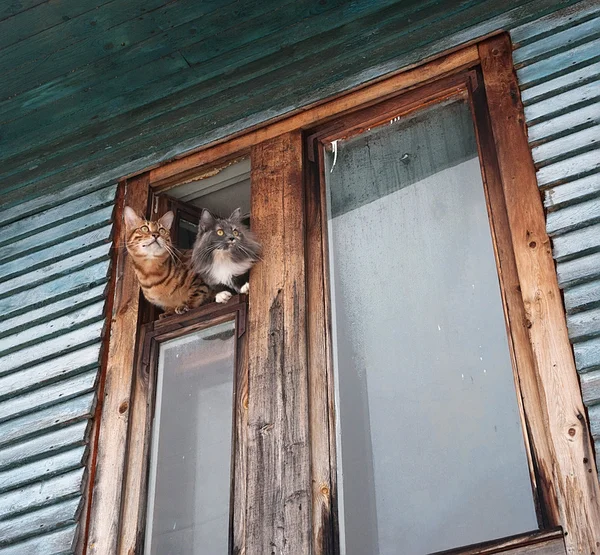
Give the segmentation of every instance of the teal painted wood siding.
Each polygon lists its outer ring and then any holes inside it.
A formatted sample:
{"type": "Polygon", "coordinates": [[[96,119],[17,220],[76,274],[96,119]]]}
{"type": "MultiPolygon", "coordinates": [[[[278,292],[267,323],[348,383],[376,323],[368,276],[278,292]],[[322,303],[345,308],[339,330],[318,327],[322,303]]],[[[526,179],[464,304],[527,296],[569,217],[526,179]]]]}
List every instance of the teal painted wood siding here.
{"type": "Polygon", "coordinates": [[[86,474],[90,425],[95,406],[102,333],[105,325],[104,310],[111,245],[111,223],[116,187],[112,184],[91,188],[85,183],[63,189],[59,194],[44,195],[0,213],[0,554],[5,555],[25,555],[73,552],[86,474]]]}
{"type": "Polygon", "coordinates": [[[150,0],[76,0],[27,2],[19,1],[0,8],[0,172],[1,205],[19,202],[27,195],[35,195],[41,182],[47,191],[90,178],[106,181],[134,173],[190,150],[402,68],[489,33],[519,25],[573,3],[574,0],[374,0],[150,0]]]}
{"type": "Polygon", "coordinates": [[[511,35],[515,46],[514,57],[524,105],[530,143],[537,170],[537,177],[547,213],[547,229],[553,243],[553,254],[557,264],[559,284],[563,290],[570,338],[572,342],[584,400],[587,407],[596,451],[596,462],[600,462],[600,1],[588,0],[512,30],[511,35]]]}

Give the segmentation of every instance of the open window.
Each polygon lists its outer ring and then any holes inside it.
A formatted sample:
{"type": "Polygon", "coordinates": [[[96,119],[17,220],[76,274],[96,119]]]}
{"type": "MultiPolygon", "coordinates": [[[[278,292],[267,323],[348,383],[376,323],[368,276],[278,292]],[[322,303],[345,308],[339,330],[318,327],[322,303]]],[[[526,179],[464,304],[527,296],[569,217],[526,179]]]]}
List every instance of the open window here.
{"type": "Polygon", "coordinates": [[[157,321],[144,312],[135,278],[123,254],[117,259],[113,315],[89,534],[88,553],[160,553],[168,543],[194,550],[213,541],[218,553],[264,554],[265,550],[317,555],[416,554],[443,552],[466,555],[489,553],[560,555],[597,550],[600,511],[592,448],[526,134],[507,38],[501,35],[201,150],[120,184],[120,205],[129,204],[156,217],[172,208],[176,213],[176,241],[180,249],[192,246],[201,207],[225,215],[241,205],[263,245],[263,259],[253,268],[248,306],[244,296],[157,321]],[[202,447],[208,444],[219,435],[212,470],[202,473],[202,447]],[[213,386],[224,399],[215,410],[204,399],[213,386]],[[202,427],[210,413],[215,428],[202,427]],[[188,468],[182,457],[197,458],[188,468]]]}

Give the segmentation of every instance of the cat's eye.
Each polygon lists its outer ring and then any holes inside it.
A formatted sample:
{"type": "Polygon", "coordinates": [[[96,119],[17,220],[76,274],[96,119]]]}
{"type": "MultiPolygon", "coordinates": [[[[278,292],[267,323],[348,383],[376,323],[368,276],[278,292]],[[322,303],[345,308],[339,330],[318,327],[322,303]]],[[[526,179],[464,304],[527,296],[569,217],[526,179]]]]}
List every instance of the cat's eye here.
{"type": "Polygon", "coordinates": [[[141,227],[140,230],[145,233],[149,232],[149,227],[144,225],[144,226],[141,227]]]}
{"type": "Polygon", "coordinates": [[[168,231],[164,228],[161,227],[159,230],[160,234],[163,235],[167,235],[168,233],[168,231]]]}
{"type": "Polygon", "coordinates": [[[236,230],[234,230],[233,233],[234,236],[237,237],[239,236],[239,232],[236,230]]]}
{"type": "Polygon", "coordinates": [[[224,231],[222,229],[218,229],[216,233],[217,233],[218,236],[222,236],[224,235],[224,231]]]}

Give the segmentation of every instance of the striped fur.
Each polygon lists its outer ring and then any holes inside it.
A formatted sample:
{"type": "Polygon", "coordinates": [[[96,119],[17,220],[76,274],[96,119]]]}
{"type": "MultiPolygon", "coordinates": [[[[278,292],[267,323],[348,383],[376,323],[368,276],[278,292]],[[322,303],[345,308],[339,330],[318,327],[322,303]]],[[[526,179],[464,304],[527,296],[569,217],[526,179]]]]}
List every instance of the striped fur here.
{"type": "Polygon", "coordinates": [[[170,313],[174,312],[180,314],[214,299],[214,293],[192,269],[190,263],[191,251],[177,251],[171,243],[170,231],[173,220],[173,212],[168,212],[157,221],[148,221],[141,218],[129,207],[125,207],[126,245],[144,296],[151,303],[170,313]]]}

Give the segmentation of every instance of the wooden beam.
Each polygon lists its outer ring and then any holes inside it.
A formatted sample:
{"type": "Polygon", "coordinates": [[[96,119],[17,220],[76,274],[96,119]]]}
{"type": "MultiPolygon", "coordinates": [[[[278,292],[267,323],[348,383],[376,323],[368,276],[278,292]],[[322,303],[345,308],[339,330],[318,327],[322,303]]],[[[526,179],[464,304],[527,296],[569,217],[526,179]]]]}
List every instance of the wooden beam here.
{"type": "Polygon", "coordinates": [[[248,458],[246,555],[264,555],[265,551],[281,554],[297,555],[311,552],[311,489],[308,417],[308,397],[304,247],[304,203],[301,132],[295,131],[260,143],[252,149],[252,226],[263,244],[263,259],[253,270],[250,282],[248,340],[249,355],[248,410],[248,458]]]}
{"type": "Polygon", "coordinates": [[[479,48],[485,88],[515,256],[516,265],[525,311],[524,325],[527,329],[532,347],[540,391],[540,399],[547,416],[546,426],[553,446],[554,460],[548,461],[548,470],[556,492],[561,523],[566,533],[565,543],[569,554],[597,554],[600,543],[600,488],[594,469],[594,452],[566,326],[565,314],[548,236],[545,227],[545,219],[532,158],[527,139],[524,116],[517,79],[513,68],[510,41],[505,34],[480,43],[479,48]]]}
{"type": "MultiPolygon", "coordinates": [[[[121,504],[125,467],[127,435],[129,419],[134,361],[139,310],[140,288],[125,248],[125,227],[120,224],[120,234],[115,236],[114,245],[119,251],[115,273],[115,289],[107,360],[104,379],[104,396],[99,401],[102,405],[95,472],[90,512],[87,553],[97,555],[117,554],[121,504]]],[[[146,214],[149,195],[148,174],[126,181],[123,203],[116,212],[115,218],[120,221],[124,204],[130,206],[139,213],[146,214]]]]}
{"type": "Polygon", "coordinates": [[[537,531],[520,535],[470,546],[438,552],[430,555],[490,555],[495,554],[518,555],[566,555],[562,529],[537,531]]]}
{"type": "Polygon", "coordinates": [[[178,174],[186,174],[190,169],[222,159],[249,148],[258,143],[269,140],[284,133],[322,123],[344,112],[381,100],[402,90],[406,90],[475,64],[478,60],[477,46],[470,46],[432,61],[423,66],[401,72],[329,100],[298,111],[296,114],[280,118],[272,123],[255,127],[222,141],[210,145],[196,152],[158,167],[150,171],[150,183],[155,187],[176,183],[178,174]]]}
{"type": "Polygon", "coordinates": [[[306,155],[307,176],[306,181],[306,218],[307,244],[306,248],[307,300],[310,309],[307,316],[309,376],[312,492],[313,555],[333,555],[338,545],[337,509],[336,438],[335,434],[334,387],[332,367],[331,347],[330,294],[325,217],[325,199],[323,150],[310,141],[316,163],[311,163],[306,155]]]}

